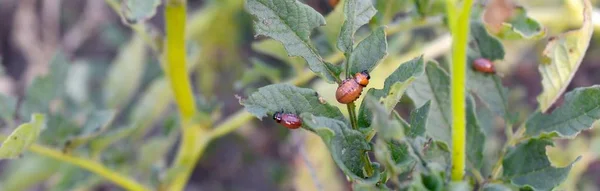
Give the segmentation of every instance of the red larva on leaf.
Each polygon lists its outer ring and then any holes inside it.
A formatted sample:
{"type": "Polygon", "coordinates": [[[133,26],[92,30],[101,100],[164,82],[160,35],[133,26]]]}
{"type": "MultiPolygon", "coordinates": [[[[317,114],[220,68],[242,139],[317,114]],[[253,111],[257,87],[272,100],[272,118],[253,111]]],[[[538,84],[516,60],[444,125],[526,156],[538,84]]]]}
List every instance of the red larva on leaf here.
{"type": "Polygon", "coordinates": [[[289,129],[295,129],[299,128],[302,124],[302,122],[300,118],[296,115],[295,114],[279,112],[275,112],[274,116],[273,114],[273,119],[278,123],[288,128],[289,129]]]}
{"type": "Polygon", "coordinates": [[[343,104],[347,104],[352,102],[359,98],[362,92],[363,88],[367,86],[369,82],[370,76],[366,70],[355,74],[354,78],[347,79],[342,82],[337,89],[336,93],[336,97],[337,101],[343,104]]]}
{"type": "Polygon", "coordinates": [[[496,73],[494,65],[494,63],[487,59],[483,58],[478,58],[473,61],[473,68],[477,71],[484,73],[496,74],[494,73],[496,73]]]}

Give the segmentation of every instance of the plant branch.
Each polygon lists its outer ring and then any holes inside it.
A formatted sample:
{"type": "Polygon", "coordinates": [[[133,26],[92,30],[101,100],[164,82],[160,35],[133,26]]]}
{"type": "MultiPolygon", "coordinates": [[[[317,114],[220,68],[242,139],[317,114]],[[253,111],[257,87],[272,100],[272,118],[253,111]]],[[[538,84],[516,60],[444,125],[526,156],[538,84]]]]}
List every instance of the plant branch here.
{"type": "Polygon", "coordinates": [[[472,0],[467,0],[463,1],[463,6],[458,16],[455,8],[456,0],[447,0],[447,13],[453,40],[452,48],[451,83],[451,98],[452,120],[452,166],[451,177],[453,181],[459,181],[463,179],[465,172],[466,150],[466,115],[465,104],[466,90],[465,86],[466,78],[466,56],[469,27],[469,17],[472,4],[472,0]]]}
{"type": "MultiPolygon", "coordinates": [[[[151,190],[136,181],[117,172],[107,168],[103,164],[99,163],[87,158],[77,157],[69,154],[65,154],[60,151],[50,148],[36,144],[32,144],[28,149],[30,151],[37,154],[55,159],[62,162],[69,163],[87,170],[96,174],[106,179],[127,190],[140,191],[151,190]]],[[[5,135],[0,135],[0,141],[6,140],[7,136],[5,135]]]]}

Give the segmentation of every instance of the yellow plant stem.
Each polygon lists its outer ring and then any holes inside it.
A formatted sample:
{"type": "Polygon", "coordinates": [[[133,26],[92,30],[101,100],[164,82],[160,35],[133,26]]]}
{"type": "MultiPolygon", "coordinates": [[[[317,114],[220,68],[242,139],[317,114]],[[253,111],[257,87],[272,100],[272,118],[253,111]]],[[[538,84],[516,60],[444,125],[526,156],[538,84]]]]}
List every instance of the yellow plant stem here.
{"type": "Polygon", "coordinates": [[[166,73],[170,82],[181,117],[182,125],[182,132],[181,130],[182,139],[174,163],[169,171],[174,174],[167,183],[167,190],[172,191],[178,191],[184,189],[197,161],[207,145],[208,139],[204,129],[201,125],[195,124],[192,119],[196,112],[195,104],[186,66],[185,36],[186,24],[186,1],[182,0],[171,0],[166,2],[165,7],[166,36],[165,49],[166,73]]]}
{"type": "Polygon", "coordinates": [[[106,179],[127,190],[136,191],[140,191],[151,190],[144,186],[134,180],[119,173],[109,169],[102,164],[89,159],[77,157],[49,148],[35,144],[28,149],[32,152],[64,162],[69,163],[90,171],[106,179]]]}
{"type": "Polygon", "coordinates": [[[451,79],[451,94],[452,126],[452,164],[451,179],[454,181],[460,181],[463,179],[465,172],[466,150],[466,112],[465,108],[466,88],[466,55],[469,29],[469,17],[472,4],[472,0],[467,0],[463,1],[463,7],[457,16],[455,0],[447,0],[447,11],[451,34],[453,39],[452,50],[451,79]]]}

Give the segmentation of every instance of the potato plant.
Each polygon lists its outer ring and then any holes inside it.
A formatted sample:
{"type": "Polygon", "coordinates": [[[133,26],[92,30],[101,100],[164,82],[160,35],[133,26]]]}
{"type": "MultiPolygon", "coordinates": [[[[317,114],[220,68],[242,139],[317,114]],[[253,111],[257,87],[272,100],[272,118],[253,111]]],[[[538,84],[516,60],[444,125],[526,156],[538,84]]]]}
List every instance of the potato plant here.
{"type": "MultiPolygon", "coordinates": [[[[329,149],[332,157],[356,190],[512,190],[517,189],[551,190],[564,181],[569,171],[578,159],[565,166],[553,166],[546,155],[546,146],[553,145],[554,139],[574,137],[583,130],[591,128],[594,121],[600,118],[598,107],[600,92],[599,86],[582,87],[566,93],[564,103],[553,110],[549,110],[568,85],[583,58],[592,34],[590,1],[584,1],[583,24],[580,28],[549,39],[548,44],[542,53],[544,60],[539,65],[544,90],[538,98],[539,108],[524,121],[519,121],[509,109],[505,88],[491,66],[473,67],[474,60],[485,59],[487,64],[504,59],[505,54],[501,39],[528,39],[541,37],[545,32],[540,24],[528,17],[522,6],[517,8],[518,13],[503,22],[496,33],[489,32],[490,25],[482,20],[485,9],[481,2],[463,1],[460,9],[455,1],[449,0],[444,2],[430,1],[415,1],[420,19],[444,13],[445,24],[452,35],[452,53],[446,68],[436,61],[419,56],[401,64],[388,76],[372,76],[385,79],[383,89],[371,88],[365,93],[358,109],[355,102],[346,103],[348,116],[344,116],[338,108],[328,103],[336,100],[325,100],[314,90],[283,83],[264,86],[241,101],[246,110],[258,118],[270,117],[277,112],[292,113],[302,118],[302,128],[320,136],[329,149]],[[505,121],[507,138],[497,157],[483,157],[486,137],[477,114],[481,108],[489,110],[505,121]],[[403,118],[394,108],[403,97],[415,104],[409,118],[403,118]],[[446,4],[446,12],[428,12],[439,3],[446,4]]],[[[282,43],[289,56],[303,57],[313,73],[328,83],[337,83],[343,89],[345,80],[362,71],[372,72],[389,52],[386,28],[375,23],[377,11],[370,0],[348,0],[343,3],[343,21],[335,45],[345,55],[341,63],[332,63],[323,58],[310,40],[312,30],[326,24],[324,17],[303,3],[293,0],[246,0],[246,10],[255,17],[254,28],[257,36],[266,36],[282,43]]]]}
{"type": "MultiPolygon", "coordinates": [[[[490,1],[456,0],[329,0],[318,1],[331,9],[322,14],[301,0],[235,0],[211,1],[208,9],[188,15],[188,2],[183,0],[104,0],[133,34],[101,77],[97,88],[91,88],[95,66],[58,50],[50,62],[48,74],[36,77],[27,87],[22,98],[0,94],[0,119],[10,133],[1,134],[0,159],[7,160],[0,184],[0,190],[27,190],[42,182],[47,190],[93,190],[104,184],[113,185],[112,190],[160,190],[177,191],[189,188],[191,174],[211,143],[243,126],[254,122],[261,126],[271,119],[290,134],[311,133],[319,137],[336,165],[354,190],[553,190],[566,180],[568,175],[583,159],[577,157],[557,166],[551,162],[546,151],[560,139],[573,139],[600,119],[600,86],[579,87],[565,93],[585,55],[594,29],[591,0],[568,0],[582,17],[582,24],[576,29],[553,36],[520,5],[510,6],[499,21],[486,17],[502,9],[490,1]],[[545,49],[539,51],[541,61],[538,65],[543,90],[537,98],[538,109],[529,113],[517,113],[518,104],[511,102],[508,89],[502,83],[503,74],[495,70],[496,65],[506,59],[505,42],[538,41],[548,39],[545,49]],[[209,100],[218,79],[211,58],[223,51],[216,44],[222,43],[233,52],[239,51],[235,43],[242,35],[225,35],[241,29],[221,22],[227,20],[242,23],[250,18],[255,36],[249,65],[232,87],[243,94],[235,96],[243,108],[226,116],[220,116],[222,100],[209,100]],[[158,11],[164,14],[164,35],[148,22],[158,11]],[[499,124],[504,127],[504,136],[493,132],[499,124]],[[190,76],[193,72],[199,80],[197,84],[191,83],[190,76]],[[434,36],[420,29],[433,28],[434,36]],[[284,66],[273,67],[272,59],[284,66]],[[499,140],[499,146],[487,147],[499,140]],[[433,41],[423,47],[422,41],[433,41]]],[[[237,62],[235,56],[225,55],[225,62],[237,62]]],[[[318,184],[314,189],[323,190],[318,184]]]]}

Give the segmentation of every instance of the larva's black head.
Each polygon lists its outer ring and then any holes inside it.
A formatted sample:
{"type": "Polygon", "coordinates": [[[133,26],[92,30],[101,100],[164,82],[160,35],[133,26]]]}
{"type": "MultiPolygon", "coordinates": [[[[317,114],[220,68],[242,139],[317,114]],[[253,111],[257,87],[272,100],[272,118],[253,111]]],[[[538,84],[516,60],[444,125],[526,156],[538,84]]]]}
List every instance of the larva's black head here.
{"type": "Polygon", "coordinates": [[[273,116],[273,118],[277,123],[281,122],[282,118],[282,112],[275,112],[273,116]]]}
{"type": "Polygon", "coordinates": [[[370,76],[368,71],[366,70],[362,70],[364,71],[360,72],[366,76],[368,80],[370,80],[370,76]]]}

